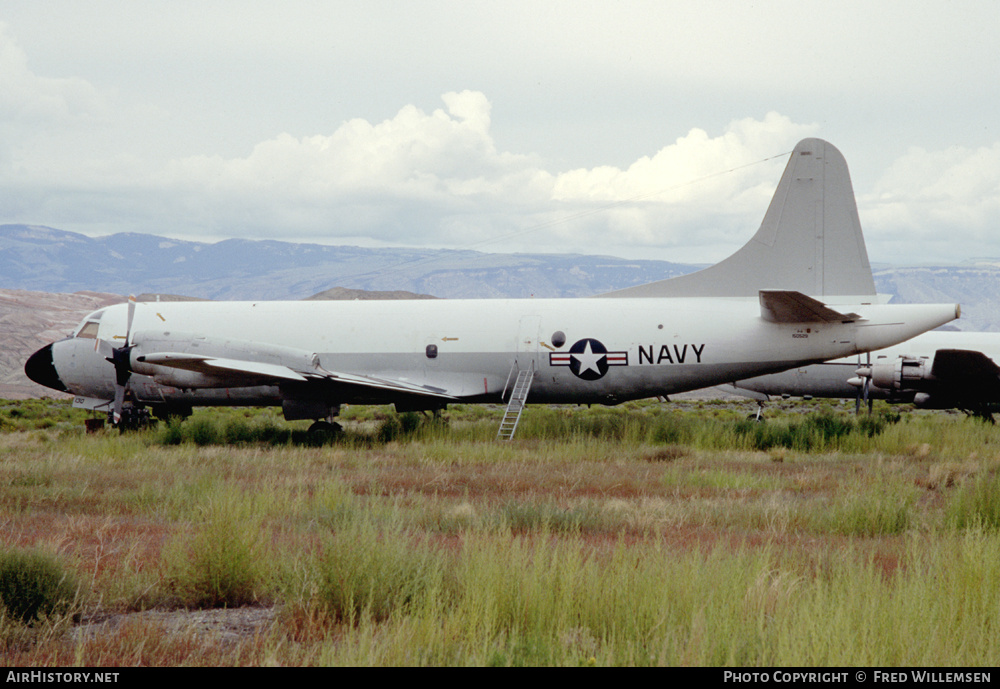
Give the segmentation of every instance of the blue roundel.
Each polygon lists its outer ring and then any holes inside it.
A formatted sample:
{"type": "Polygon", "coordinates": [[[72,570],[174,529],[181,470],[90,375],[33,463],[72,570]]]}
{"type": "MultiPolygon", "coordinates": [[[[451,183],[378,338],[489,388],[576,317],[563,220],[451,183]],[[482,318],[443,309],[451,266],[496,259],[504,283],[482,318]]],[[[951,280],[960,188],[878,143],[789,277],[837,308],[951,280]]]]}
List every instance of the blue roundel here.
{"type": "Polygon", "coordinates": [[[607,372],[609,367],[606,348],[600,341],[590,338],[585,338],[574,343],[569,349],[570,359],[570,370],[581,379],[590,381],[602,378],[607,372]]]}

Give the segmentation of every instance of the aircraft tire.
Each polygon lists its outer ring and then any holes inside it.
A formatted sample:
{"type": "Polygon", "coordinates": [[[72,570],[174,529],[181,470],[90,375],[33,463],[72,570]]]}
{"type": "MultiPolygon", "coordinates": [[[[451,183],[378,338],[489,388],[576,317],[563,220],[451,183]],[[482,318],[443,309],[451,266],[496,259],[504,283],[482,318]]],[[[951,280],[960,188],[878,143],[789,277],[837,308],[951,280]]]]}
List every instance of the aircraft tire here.
{"type": "Polygon", "coordinates": [[[157,420],[151,417],[149,410],[144,407],[127,406],[122,411],[122,418],[116,426],[121,434],[127,432],[144,430],[155,426],[157,420]]]}
{"type": "Polygon", "coordinates": [[[312,440],[321,444],[335,440],[343,435],[343,429],[340,424],[332,422],[320,420],[313,423],[308,430],[308,435],[312,440]]]}

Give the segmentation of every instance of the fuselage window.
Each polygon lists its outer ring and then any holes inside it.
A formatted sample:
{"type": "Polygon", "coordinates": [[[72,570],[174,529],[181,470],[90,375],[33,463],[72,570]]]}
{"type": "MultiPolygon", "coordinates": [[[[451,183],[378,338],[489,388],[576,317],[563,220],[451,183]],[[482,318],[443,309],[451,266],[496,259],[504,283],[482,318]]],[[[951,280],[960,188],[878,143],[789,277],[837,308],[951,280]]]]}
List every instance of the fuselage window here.
{"type": "Polygon", "coordinates": [[[81,328],[77,334],[77,337],[92,339],[96,339],[98,335],[99,322],[89,321],[81,328]]]}

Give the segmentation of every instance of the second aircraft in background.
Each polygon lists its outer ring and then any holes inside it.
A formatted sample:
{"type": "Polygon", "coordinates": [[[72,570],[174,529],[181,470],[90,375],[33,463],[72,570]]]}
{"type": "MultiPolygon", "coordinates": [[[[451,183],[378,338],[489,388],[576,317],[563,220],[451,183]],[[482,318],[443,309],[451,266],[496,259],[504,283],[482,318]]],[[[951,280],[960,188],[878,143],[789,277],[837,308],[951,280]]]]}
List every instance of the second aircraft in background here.
{"type": "Polygon", "coordinates": [[[734,382],[731,391],[758,399],[762,396],[855,399],[858,407],[877,399],[901,403],[912,403],[919,408],[938,409],[960,409],[972,415],[989,420],[1000,405],[1000,333],[980,332],[933,331],[923,334],[898,345],[866,354],[788,370],[734,382]]]}

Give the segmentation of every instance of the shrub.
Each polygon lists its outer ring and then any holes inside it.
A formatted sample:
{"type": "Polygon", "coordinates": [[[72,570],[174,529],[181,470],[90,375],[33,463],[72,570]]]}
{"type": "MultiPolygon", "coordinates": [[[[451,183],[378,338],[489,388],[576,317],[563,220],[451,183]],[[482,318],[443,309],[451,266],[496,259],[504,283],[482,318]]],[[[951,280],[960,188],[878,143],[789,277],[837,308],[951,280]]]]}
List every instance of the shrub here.
{"type": "Polygon", "coordinates": [[[386,443],[413,435],[425,426],[423,416],[415,412],[405,412],[401,414],[388,415],[379,425],[376,434],[379,442],[386,443]]]}
{"type": "Polygon", "coordinates": [[[177,416],[168,420],[164,427],[161,439],[162,444],[167,445],[178,445],[182,443],[184,439],[184,434],[182,426],[183,420],[177,416]]]}
{"type": "Polygon", "coordinates": [[[225,424],[222,435],[226,444],[234,445],[254,442],[256,438],[250,426],[245,418],[237,417],[228,420],[225,424]]]}
{"type": "Polygon", "coordinates": [[[853,435],[871,438],[881,434],[887,424],[894,423],[893,419],[885,415],[866,417],[856,420],[853,417],[833,414],[827,410],[822,410],[817,413],[800,420],[782,421],[775,423],[759,423],[753,420],[743,420],[734,425],[736,434],[747,449],[765,451],[775,448],[785,448],[798,451],[822,451],[839,447],[842,442],[853,435]]]}
{"type": "Polygon", "coordinates": [[[25,623],[29,623],[46,616],[64,614],[72,610],[78,589],[75,576],[54,557],[39,551],[0,551],[0,606],[13,618],[25,623]]]}
{"type": "Polygon", "coordinates": [[[190,608],[237,607],[257,602],[267,581],[266,570],[268,562],[260,516],[249,513],[252,504],[238,494],[224,492],[213,496],[201,507],[207,518],[193,537],[179,537],[167,546],[165,554],[168,564],[168,580],[170,589],[179,597],[179,603],[190,608]]]}
{"type": "Polygon", "coordinates": [[[404,434],[411,434],[418,430],[422,423],[422,416],[414,412],[405,412],[399,416],[401,429],[404,434]]]}
{"type": "Polygon", "coordinates": [[[392,415],[383,420],[379,425],[376,435],[379,442],[383,443],[387,443],[397,439],[401,436],[403,431],[401,423],[397,415],[392,415]]]}
{"type": "Polygon", "coordinates": [[[366,524],[341,531],[327,540],[316,561],[315,570],[318,577],[315,593],[318,606],[334,619],[354,622],[366,617],[379,622],[395,614],[404,613],[441,590],[444,575],[443,563],[435,551],[425,546],[414,546],[409,536],[397,528],[381,533],[366,524]]]}
{"type": "Polygon", "coordinates": [[[195,418],[188,421],[189,438],[197,445],[204,446],[218,443],[221,435],[215,424],[211,419],[205,418],[195,418]]]}

